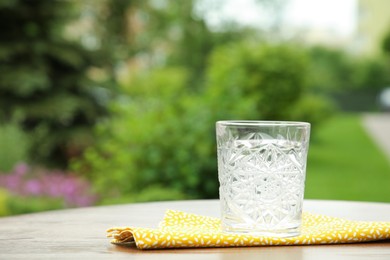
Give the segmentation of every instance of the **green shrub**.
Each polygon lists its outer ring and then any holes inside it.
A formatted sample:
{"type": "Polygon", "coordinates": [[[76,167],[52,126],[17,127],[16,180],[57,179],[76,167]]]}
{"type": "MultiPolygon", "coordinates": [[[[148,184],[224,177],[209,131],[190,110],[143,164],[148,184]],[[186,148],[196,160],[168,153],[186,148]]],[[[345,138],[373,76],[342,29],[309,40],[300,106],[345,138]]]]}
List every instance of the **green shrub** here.
{"type": "Polygon", "coordinates": [[[12,193],[3,188],[0,188],[0,217],[3,216],[22,214],[50,210],[59,209],[63,208],[63,201],[60,199],[44,197],[33,197],[35,196],[30,197],[20,196],[12,193]]]}
{"type": "Polygon", "coordinates": [[[360,57],[355,55],[351,55],[339,49],[334,49],[316,46],[311,48],[307,51],[309,58],[308,84],[312,90],[328,96],[339,109],[347,111],[372,111],[378,109],[377,98],[381,90],[390,84],[389,64],[385,57],[381,56],[375,57],[360,57]]]}
{"type": "Polygon", "coordinates": [[[300,99],[306,89],[306,56],[304,52],[298,50],[293,46],[283,45],[255,44],[251,42],[246,42],[242,43],[236,43],[225,46],[215,51],[211,58],[208,73],[207,95],[210,99],[214,110],[220,112],[219,118],[241,118],[263,120],[269,119],[271,120],[284,119],[290,116],[289,111],[292,106],[300,99]]]}
{"type": "Polygon", "coordinates": [[[13,195],[8,198],[7,202],[7,206],[10,214],[13,215],[23,214],[51,210],[60,209],[64,208],[62,200],[58,198],[38,197],[30,197],[27,199],[22,196],[13,195]]]}
{"type": "Polygon", "coordinates": [[[336,107],[334,103],[330,99],[316,95],[308,94],[305,95],[293,105],[289,111],[290,115],[289,118],[293,120],[309,122],[313,123],[312,124],[312,136],[315,136],[317,131],[317,126],[330,117],[336,112],[336,107]]]}
{"type": "Polygon", "coordinates": [[[117,204],[135,202],[161,201],[178,200],[188,199],[191,198],[181,192],[174,190],[170,188],[162,187],[158,185],[154,185],[147,187],[138,193],[132,194],[127,194],[124,196],[103,198],[101,204],[117,204]]]}
{"type": "Polygon", "coordinates": [[[28,154],[28,150],[30,146],[29,143],[29,139],[27,135],[15,124],[5,124],[0,126],[0,172],[5,172],[9,171],[19,162],[26,161],[28,154]]]}
{"type": "Polygon", "coordinates": [[[107,198],[122,196],[127,196],[129,201],[142,200],[139,194],[149,187],[156,185],[170,190],[173,194],[178,193],[184,194],[188,197],[213,197],[217,192],[216,182],[212,181],[216,176],[214,164],[214,154],[212,137],[215,133],[206,131],[210,128],[209,116],[206,109],[197,95],[188,93],[185,88],[186,72],[180,69],[169,68],[158,70],[146,75],[141,75],[130,85],[126,86],[125,90],[129,95],[126,100],[124,96],[112,108],[118,116],[101,124],[97,130],[99,137],[99,145],[86,151],[84,161],[75,163],[76,170],[86,173],[94,183],[97,190],[107,198]]]}

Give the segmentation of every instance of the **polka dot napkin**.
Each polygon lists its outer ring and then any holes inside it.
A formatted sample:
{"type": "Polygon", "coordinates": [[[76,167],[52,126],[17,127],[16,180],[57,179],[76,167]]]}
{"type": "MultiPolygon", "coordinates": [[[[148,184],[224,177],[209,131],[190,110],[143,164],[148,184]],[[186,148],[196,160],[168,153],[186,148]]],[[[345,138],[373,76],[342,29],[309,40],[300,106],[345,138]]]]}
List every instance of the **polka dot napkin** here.
{"type": "Polygon", "coordinates": [[[215,218],[186,213],[180,211],[168,210],[165,215],[164,219],[158,229],[133,227],[117,227],[107,230],[108,234],[107,236],[113,238],[111,242],[116,245],[135,246],[140,249],[175,248],[202,247],[226,247],[247,246],[292,245],[327,244],[344,243],[354,243],[390,239],[390,222],[375,222],[353,221],[328,216],[305,213],[303,215],[303,224],[301,236],[287,238],[267,237],[248,235],[224,233],[220,231],[220,220],[215,218]]]}

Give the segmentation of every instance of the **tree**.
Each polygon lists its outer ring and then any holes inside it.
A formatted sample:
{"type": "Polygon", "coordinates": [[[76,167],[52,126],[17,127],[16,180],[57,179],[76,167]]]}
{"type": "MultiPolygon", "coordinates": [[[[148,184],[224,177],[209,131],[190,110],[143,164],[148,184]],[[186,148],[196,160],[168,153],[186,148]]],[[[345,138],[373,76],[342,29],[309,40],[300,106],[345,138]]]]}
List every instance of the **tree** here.
{"type": "Polygon", "coordinates": [[[94,53],[88,50],[80,43],[71,41],[64,37],[63,30],[69,19],[74,17],[76,9],[71,1],[8,0],[0,2],[0,72],[0,123],[17,122],[31,135],[32,145],[30,156],[34,162],[65,167],[70,158],[79,155],[83,148],[91,143],[91,129],[96,121],[106,112],[104,101],[105,96],[99,87],[99,83],[95,82],[87,75],[90,67],[97,64],[94,53]]]}
{"type": "Polygon", "coordinates": [[[390,28],[389,30],[384,36],[382,42],[382,50],[389,55],[390,55],[390,28]]]}
{"type": "Polygon", "coordinates": [[[128,0],[98,0],[84,3],[84,8],[92,13],[94,24],[88,34],[98,42],[99,49],[103,50],[106,67],[112,80],[117,83],[120,78],[118,74],[118,67],[123,68],[128,77],[134,76],[139,68],[145,71],[164,66],[180,66],[188,70],[189,75],[187,85],[191,89],[198,89],[204,80],[204,72],[210,52],[217,46],[251,34],[254,30],[232,27],[216,32],[209,29],[204,16],[194,11],[195,7],[199,1],[195,0],[187,0],[178,4],[174,1],[128,0]]]}

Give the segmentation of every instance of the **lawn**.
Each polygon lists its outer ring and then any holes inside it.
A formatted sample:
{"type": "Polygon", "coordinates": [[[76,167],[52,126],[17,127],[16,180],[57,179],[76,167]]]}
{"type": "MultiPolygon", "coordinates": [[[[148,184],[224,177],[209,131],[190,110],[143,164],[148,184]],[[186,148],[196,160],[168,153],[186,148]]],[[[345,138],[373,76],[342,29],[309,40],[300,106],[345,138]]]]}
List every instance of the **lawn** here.
{"type": "Polygon", "coordinates": [[[361,116],[357,114],[342,114],[334,117],[312,132],[313,137],[311,141],[310,146],[307,170],[307,174],[305,198],[310,199],[326,199],[349,200],[367,201],[390,202],[390,163],[382,152],[371,139],[363,127],[362,123],[361,116]]]}

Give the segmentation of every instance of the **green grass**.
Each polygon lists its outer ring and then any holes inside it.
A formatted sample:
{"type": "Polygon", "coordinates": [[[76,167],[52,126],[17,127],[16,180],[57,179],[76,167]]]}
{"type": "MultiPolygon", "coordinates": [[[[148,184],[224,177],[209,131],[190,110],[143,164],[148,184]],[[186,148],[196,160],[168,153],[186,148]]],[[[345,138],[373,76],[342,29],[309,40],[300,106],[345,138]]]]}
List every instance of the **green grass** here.
{"type": "Polygon", "coordinates": [[[376,145],[366,132],[362,125],[361,115],[353,114],[342,114],[333,118],[321,126],[313,132],[314,137],[311,141],[308,160],[305,199],[327,199],[348,200],[367,201],[390,202],[390,163],[387,159],[384,154],[376,145]]]}

